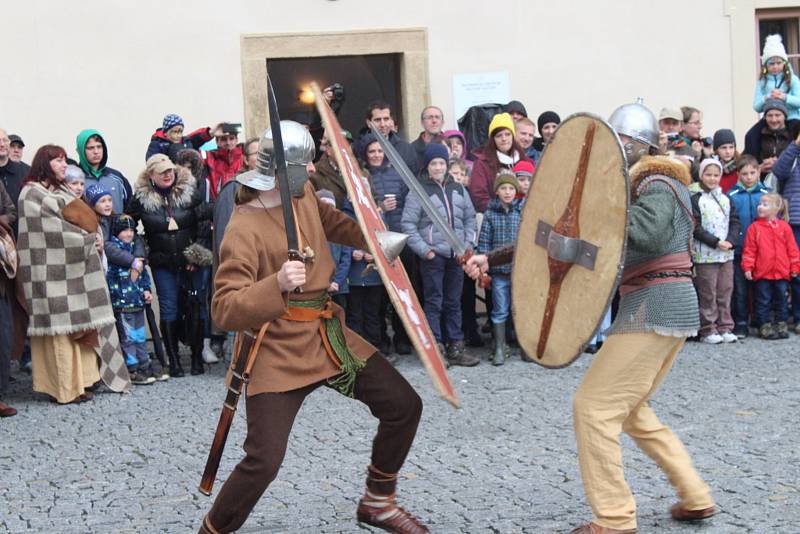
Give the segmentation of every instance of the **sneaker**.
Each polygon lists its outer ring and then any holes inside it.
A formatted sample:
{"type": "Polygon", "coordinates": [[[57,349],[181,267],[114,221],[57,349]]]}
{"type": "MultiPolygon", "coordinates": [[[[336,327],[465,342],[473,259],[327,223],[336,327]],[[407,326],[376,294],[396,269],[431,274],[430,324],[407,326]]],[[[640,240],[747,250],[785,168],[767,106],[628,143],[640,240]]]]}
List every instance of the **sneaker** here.
{"type": "Polygon", "coordinates": [[[156,381],[164,381],[169,380],[170,376],[167,370],[159,365],[157,371],[152,364],[148,367],[148,372],[147,376],[151,376],[155,378],[156,381]]]}
{"type": "Polygon", "coordinates": [[[149,385],[153,384],[156,380],[154,376],[147,376],[143,373],[136,371],[130,373],[130,378],[132,383],[136,385],[149,385]]]}
{"type": "Polygon", "coordinates": [[[739,339],[744,339],[748,337],[749,331],[748,327],[745,325],[736,325],[733,332],[737,337],[739,339]]]}
{"type": "Polygon", "coordinates": [[[716,333],[708,336],[706,336],[702,338],[702,342],[709,344],[719,344],[723,342],[723,337],[716,333]]]}
{"type": "Polygon", "coordinates": [[[202,352],[202,358],[204,363],[209,364],[218,363],[219,359],[211,347],[211,342],[210,338],[204,338],[204,344],[202,352]]]}
{"type": "Polygon", "coordinates": [[[725,343],[733,343],[738,341],[738,336],[730,332],[726,332],[722,334],[721,333],[722,341],[725,343]]]}

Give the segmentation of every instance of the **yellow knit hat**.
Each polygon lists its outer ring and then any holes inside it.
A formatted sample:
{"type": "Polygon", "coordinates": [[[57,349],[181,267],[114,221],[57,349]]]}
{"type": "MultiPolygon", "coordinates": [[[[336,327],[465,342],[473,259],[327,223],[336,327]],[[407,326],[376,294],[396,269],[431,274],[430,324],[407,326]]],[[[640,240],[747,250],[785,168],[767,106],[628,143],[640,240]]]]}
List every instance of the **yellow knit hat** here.
{"type": "Polygon", "coordinates": [[[514,122],[510,114],[506,113],[495,114],[492,119],[489,128],[489,137],[492,137],[496,130],[501,128],[505,128],[509,129],[512,133],[512,135],[515,135],[515,129],[514,122]]]}

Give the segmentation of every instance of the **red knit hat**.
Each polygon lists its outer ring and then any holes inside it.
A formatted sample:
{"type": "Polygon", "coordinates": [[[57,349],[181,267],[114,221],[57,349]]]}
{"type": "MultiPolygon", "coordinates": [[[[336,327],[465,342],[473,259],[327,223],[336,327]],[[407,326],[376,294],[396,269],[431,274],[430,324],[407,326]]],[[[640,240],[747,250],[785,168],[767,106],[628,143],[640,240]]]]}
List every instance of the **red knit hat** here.
{"type": "Polygon", "coordinates": [[[512,170],[516,176],[525,176],[532,177],[535,169],[533,164],[531,161],[523,160],[515,164],[512,170]]]}

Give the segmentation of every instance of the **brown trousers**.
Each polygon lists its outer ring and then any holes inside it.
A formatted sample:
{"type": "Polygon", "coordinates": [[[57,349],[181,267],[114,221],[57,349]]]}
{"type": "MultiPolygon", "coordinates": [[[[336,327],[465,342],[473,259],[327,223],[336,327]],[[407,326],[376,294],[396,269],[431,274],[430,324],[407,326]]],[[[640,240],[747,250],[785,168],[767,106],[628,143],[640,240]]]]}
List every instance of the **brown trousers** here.
{"type": "MultiPolygon", "coordinates": [[[[208,516],[211,525],[220,533],[228,533],[240,528],[268,486],[275,478],[284,458],[290,432],[295,418],[305,398],[325,382],[319,382],[302,388],[282,393],[263,393],[246,398],[248,432],[244,445],[246,456],[236,467],[221,489],[208,516]]],[[[380,422],[373,442],[371,464],[384,473],[394,474],[400,470],[411,447],[422,412],[422,401],[410,384],[378,353],[367,360],[367,364],[357,375],[354,392],[354,397],[365,404],[380,422]]]]}
{"type": "Polygon", "coordinates": [[[702,337],[706,337],[716,333],[721,334],[733,331],[734,323],[731,313],[731,298],[733,290],[733,261],[722,263],[695,264],[695,283],[698,295],[701,327],[698,334],[702,337]]]}

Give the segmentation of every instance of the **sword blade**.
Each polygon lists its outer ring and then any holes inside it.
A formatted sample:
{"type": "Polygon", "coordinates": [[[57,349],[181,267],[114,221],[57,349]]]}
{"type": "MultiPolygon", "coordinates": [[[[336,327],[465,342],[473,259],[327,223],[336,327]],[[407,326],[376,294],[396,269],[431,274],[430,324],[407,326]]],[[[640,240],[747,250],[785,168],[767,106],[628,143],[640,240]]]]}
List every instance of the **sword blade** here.
{"type": "Polygon", "coordinates": [[[269,74],[267,78],[268,86],[268,101],[270,121],[276,161],[276,175],[281,201],[289,254],[291,259],[297,259],[293,257],[299,250],[298,239],[289,184],[280,124],[280,119],[275,95],[269,74]]]}
{"type": "Polygon", "coordinates": [[[370,129],[375,136],[392,165],[397,171],[408,188],[414,193],[422,208],[453,250],[455,256],[463,256],[469,247],[456,235],[448,223],[444,220],[436,207],[425,192],[419,180],[415,177],[391,143],[380,134],[374,123],[370,122],[370,129]]]}

